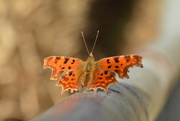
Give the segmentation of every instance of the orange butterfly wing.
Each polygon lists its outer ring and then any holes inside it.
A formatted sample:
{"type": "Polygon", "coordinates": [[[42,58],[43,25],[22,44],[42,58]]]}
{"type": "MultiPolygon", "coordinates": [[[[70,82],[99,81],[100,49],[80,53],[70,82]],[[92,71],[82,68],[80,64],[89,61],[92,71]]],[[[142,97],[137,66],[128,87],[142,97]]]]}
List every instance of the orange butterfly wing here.
{"type": "Polygon", "coordinates": [[[101,70],[110,70],[116,72],[119,76],[121,78],[129,78],[127,72],[128,74],[128,70],[130,67],[137,66],[142,68],[143,66],[141,62],[142,62],[142,57],[138,55],[128,55],[124,56],[117,56],[106,58],[100,59],[102,60],[97,61],[98,68],[101,70]]]}
{"type": "Polygon", "coordinates": [[[129,78],[127,72],[128,74],[128,69],[133,66],[137,66],[142,68],[143,66],[141,62],[142,58],[141,56],[137,55],[128,55],[126,56],[117,56],[106,58],[104,58],[96,62],[96,63],[98,70],[95,71],[95,76],[93,81],[89,82],[88,86],[88,90],[93,89],[95,92],[97,88],[99,88],[103,89],[107,92],[108,87],[112,84],[114,84],[118,83],[116,79],[115,80],[116,72],[120,78],[129,78]]]}
{"type": "Polygon", "coordinates": [[[115,76],[116,76],[114,72],[106,70],[96,70],[94,80],[89,82],[88,85],[87,89],[89,90],[93,89],[96,93],[97,89],[98,88],[103,89],[103,90],[107,92],[105,93],[108,93],[108,89],[109,85],[118,83],[116,79],[115,80],[115,76]]]}
{"type": "Polygon", "coordinates": [[[67,71],[69,72],[65,72],[60,78],[60,82],[59,80],[56,84],[56,86],[62,86],[62,89],[61,94],[65,93],[63,92],[69,90],[70,88],[72,94],[74,91],[79,91],[77,90],[81,91],[81,84],[79,80],[81,76],[80,77],[81,73],[78,72],[80,71],[67,71]]]}
{"type": "Polygon", "coordinates": [[[52,80],[56,80],[60,75],[61,74],[66,71],[74,71],[76,70],[82,65],[83,61],[77,58],[66,57],[60,56],[62,57],[56,56],[51,56],[44,59],[44,69],[48,68],[52,69],[52,74],[50,79],[52,80]]]}
{"type": "Polygon", "coordinates": [[[81,87],[79,83],[79,77],[81,73],[78,71],[83,63],[83,61],[79,59],[75,58],[67,57],[51,56],[44,59],[44,69],[49,68],[52,70],[51,78],[49,79],[54,80],[55,80],[59,77],[60,77],[60,81],[55,85],[60,86],[62,86],[62,94],[65,91],[69,89],[71,89],[71,92],[76,91],[81,89],[81,87]]]}

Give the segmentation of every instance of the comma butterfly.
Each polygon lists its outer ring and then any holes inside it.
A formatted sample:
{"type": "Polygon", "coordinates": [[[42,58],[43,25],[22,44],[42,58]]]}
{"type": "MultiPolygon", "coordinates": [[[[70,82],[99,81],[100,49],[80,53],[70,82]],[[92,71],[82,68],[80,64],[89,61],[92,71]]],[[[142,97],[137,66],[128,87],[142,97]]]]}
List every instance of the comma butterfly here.
{"type": "Polygon", "coordinates": [[[98,88],[103,89],[107,94],[108,92],[108,88],[111,84],[115,84],[119,82],[115,78],[117,74],[119,78],[129,78],[127,73],[128,73],[129,66],[130,67],[134,66],[143,67],[142,62],[141,64],[142,57],[138,55],[128,55],[118,56],[103,58],[98,61],[95,61],[92,53],[94,49],[95,43],[96,43],[99,31],[98,30],[96,37],[92,51],[91,50],[91,54],[87,48],[87,45],[86,45],[83,33],[82,34],[83,39],[87,50],[89,54],[89,56],[86,61],[82,61],[81,59],[69,57],[59,56],[51,56],[44,59],[44,69],[49,68],[52,70],[52,74],[50,78],[50,80],[56,80],[59,76],[59,80],[56,84],[57,86],[61,86],[62,88],[61,95],[65,91],[69,90],[69,88],[72,94],[75,90],[80,92],[85,89],[86,90],[92,90],[96,92],[98,88]]]}

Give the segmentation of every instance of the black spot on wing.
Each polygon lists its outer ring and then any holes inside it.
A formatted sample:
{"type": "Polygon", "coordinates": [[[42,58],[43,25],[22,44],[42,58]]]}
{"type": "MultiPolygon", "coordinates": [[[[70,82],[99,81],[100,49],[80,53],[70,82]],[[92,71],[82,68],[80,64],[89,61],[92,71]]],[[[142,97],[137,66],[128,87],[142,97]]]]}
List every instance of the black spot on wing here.
{"type": "Polygon", "coordinates": [[[115,66],[115,68],[119,68],[119,66],[115,66]]]}
{"type": "Polygon", "coordinates": [[[119,61],[118,58],[119,60],[119,57],[115,57],[113,58],[116,63],[120,62],[119,61]]]}
{"type": "Polygon", "coordinates": [[[65,57],[64,65],[65,64],[68,62],[69,58],[65,57]]]}
{"type": "Polygon", "coordinates": [[[59,60],[61,58],[59,57],[55,57],[56,60],[59,60]]]}
{"type": "Polygon", "coordinates": [[[98,79],[102,80],[102,78],[100,76],[98,79]]]}
{"type": "Polygon", "coordinates": [[[110,63],[110,59],[109,59],[106,60],[108,65],[110,63]]]}
{"type": "Polygon", "coordinates": [[[69,72],[69,76],[71,76],[73,72],[71,72],[73,71],[69,72]]]}
{"type": "Polygon", "coordinates": [[[110,67],[112,66],[108,66],[108,69],[112,68],[110,67]]]}
{"type": "Polygon", "coordinates": [[[108,71],[104,71],[104,74],[108,74],[108,71]]]}
{"type": "Polygon", "coordinates": [[[75,62],[74,58],[71,63],[72,64],[76,63],[75,62]]]}
{"type": "Polygon", "coordinates": [[[123,57],[126,59],[130,59],[130,56],[128,55],[123,57]]]}
{"type": "Polygon", "coordinates": [[[120,71],[118,70],[113,70],[117,73],[120,73],[120,71]]]}

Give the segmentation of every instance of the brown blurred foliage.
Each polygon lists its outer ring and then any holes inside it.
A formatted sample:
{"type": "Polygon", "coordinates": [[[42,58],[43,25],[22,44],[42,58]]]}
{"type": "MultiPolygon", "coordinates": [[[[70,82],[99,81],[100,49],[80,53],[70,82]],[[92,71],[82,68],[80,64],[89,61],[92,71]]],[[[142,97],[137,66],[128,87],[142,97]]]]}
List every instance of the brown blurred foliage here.
{"type": "Polygon", "coordinates": [[[81,38],[80,31],[84,31],[85,37],[90,49],[91,49],[97,30],[101,30],[98,41],[94,54],[97,59],[107,56],[119,55],[123,53],[128,53],[134,48],[142,45],[150,41],[157,33],[158,18],[160,10],[159,1],[155,0],[149,1],[141,0],[137,1],[131,0],[101,0],[97,1],[93,0],[45,0],[47,1],[39,0],[1,0],[0,3],[0,120],[27,120],[32,118],[59,102],[69,95],[68,91],[64,95],[60,95],[60,91],[61,89],[54,86],[57,81],[49,81],[51,70],[42,70],[43,63],[43,59],[48,56],[55,55],[71,56],[86,59],[87,54],[81,38]]]}

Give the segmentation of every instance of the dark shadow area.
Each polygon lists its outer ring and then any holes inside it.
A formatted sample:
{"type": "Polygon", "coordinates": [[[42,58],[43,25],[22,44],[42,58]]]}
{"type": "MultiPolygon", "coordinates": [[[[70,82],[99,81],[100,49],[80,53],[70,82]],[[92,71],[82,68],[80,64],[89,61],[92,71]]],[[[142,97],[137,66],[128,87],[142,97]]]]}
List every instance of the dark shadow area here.
{"type": "MultiPolygon", "coordinates": [[[[124,37],[124,32],[127,25],[132,19],[133,10],[137,1],[136,2],[132,0],[101,0],[94,2],[91,6],[88,20],[90,23],[87,28],[89,32],[86,35],[88,45],[92,46],[96,33],[97,30],[100,30],[100,33],[96,47],[100,51],[107,55],[107,56],[118,55],[122,53],[119,53],[119,52],[126,42],[125,38],[124,37]]],[[[99,59],[100,57],[96,58],[99,59]]]]}
{"type": "Polygon", "coordinates": [[[172,93],[171,94],[167,103],[158,117],[156,121],[180,121],[180,83],[178,83],[176,87],[172,93]]]}

